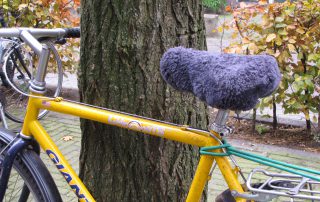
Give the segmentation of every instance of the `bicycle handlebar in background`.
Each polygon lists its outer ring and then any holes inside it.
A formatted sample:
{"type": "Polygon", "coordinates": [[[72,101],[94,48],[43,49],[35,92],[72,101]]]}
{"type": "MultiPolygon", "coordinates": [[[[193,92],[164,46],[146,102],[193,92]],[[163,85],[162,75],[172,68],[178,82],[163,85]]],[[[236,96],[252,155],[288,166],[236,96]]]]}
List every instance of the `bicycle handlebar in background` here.
{"type": "Polygon", "coordinates": [[[0,29],[0,37],[18,37],[20,38],[22,32],[25,31],[29,32],[33,37],[38,38],[44,37],[51,38],[79,38],[80,36],[80,28],[78,27],[76,28],[59,28],[51,29],[31,28],[4,28],[0,29]]]}
{"type": "Polygon", "coordinates": [[[64,28],[65,32],[64,38],[80,38],[80,28],[78,27],[74,28],[64,28]]]}

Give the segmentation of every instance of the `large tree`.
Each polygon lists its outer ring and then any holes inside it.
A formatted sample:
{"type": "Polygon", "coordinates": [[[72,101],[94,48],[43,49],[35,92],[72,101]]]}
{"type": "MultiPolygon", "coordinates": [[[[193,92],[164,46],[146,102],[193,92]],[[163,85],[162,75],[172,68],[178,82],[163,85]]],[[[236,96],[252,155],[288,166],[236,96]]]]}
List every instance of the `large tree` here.
{"type": "MultiPolygon", "coordinates": [[[[197,101],[192,95],[178,92],[170,87],[162,80],[159,70],[159,64],[161,56],[168,48],[180,45],[200,49],[206,49],[204,25],[201,0],[82,0],[81,31],[81,64],[79,81],[80,97],[83,102],[176,123],[189,125],[203,128],[207,127],[208,121],[205,105],[197,101]]],[[[166,140],[137,133],[81,119],[82,137],[82,144],[80,162],[80,176],[95,198],[101,201],[181,201],[185,199],[188,190],[198,162],[198,148],[193,147],[166,140]]]]}

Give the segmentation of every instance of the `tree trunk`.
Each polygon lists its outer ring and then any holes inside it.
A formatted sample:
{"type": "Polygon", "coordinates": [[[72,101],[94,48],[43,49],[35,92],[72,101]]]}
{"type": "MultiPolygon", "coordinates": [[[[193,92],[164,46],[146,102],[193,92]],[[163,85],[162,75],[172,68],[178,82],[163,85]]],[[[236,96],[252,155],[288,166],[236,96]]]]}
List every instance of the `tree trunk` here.
{"type": "MultiPolygon", "coordinates": [[[[197,101],[192,95],[175,91],[162,80],[159,70],[159,64],[161,56],[168,48],[180,45],[202,49],[206,48],[201,0],[184,1],[174,0],[159,0],[129,1],[82,0],[81,32],[81,65],[79,75],[80,98],[83,102],[176,123],[190,125],[196,127],[206,128],[208,124],[208,119],[205,105],[197,101]]],[[[90,121],[81,120],[82,138],[82,144],[80,160],[80,176],[97,201],[184,201],[198,162],[198,148],[193,147],[154,137],[144,135],[90,121]]]]}

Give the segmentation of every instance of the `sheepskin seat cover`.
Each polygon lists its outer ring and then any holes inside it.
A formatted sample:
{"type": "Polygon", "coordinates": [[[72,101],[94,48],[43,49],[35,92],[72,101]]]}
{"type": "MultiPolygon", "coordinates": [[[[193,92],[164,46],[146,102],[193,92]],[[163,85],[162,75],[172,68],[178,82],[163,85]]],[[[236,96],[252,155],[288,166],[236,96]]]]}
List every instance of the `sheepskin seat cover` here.
{"type": "Polygon", "coordinates": [[[281,77],[276,60],[272,56],[264,55],[250,55],[250,56],[231,54],[215,54],[205,51],[194,50],[181,47],[176,47],[168,50],[163,56],[160,62],[160,69],[164,80],[177,90],[191,92],[209,105],[220,109],[241,110],[248,110],[253,108],[258,103],[258,99],[270,95],[276,89],[279,84],[281,77]]]}

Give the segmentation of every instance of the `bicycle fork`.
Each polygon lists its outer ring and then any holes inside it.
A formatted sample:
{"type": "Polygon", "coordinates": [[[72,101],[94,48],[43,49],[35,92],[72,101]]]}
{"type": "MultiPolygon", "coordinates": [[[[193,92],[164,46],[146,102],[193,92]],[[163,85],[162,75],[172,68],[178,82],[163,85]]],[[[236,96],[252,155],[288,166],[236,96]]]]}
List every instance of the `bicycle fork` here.
{"type": "MultiPolygon", "coordinates": [[[[1,169],[0,178],[0,201],[3,201],[4,196],[7,189],[8,183],[12,168],[15,158],[18,154],[18,153],[22,151],[30,145],[33,147],[35,152],[39,154],[40,154],[40,149],[38,145],[33,141],[29,139],[20,138],[18,134],[5,148],[3,148],[0,154],[4,152],[7,148],[8,149],[5,155],[4,154],[4,158],[0,163],[0,171],[1,169]]],[[[29,196],[30,191],[26,185],[24,183],[21,194],[20,199],[25,198],[29,196]]]]}

